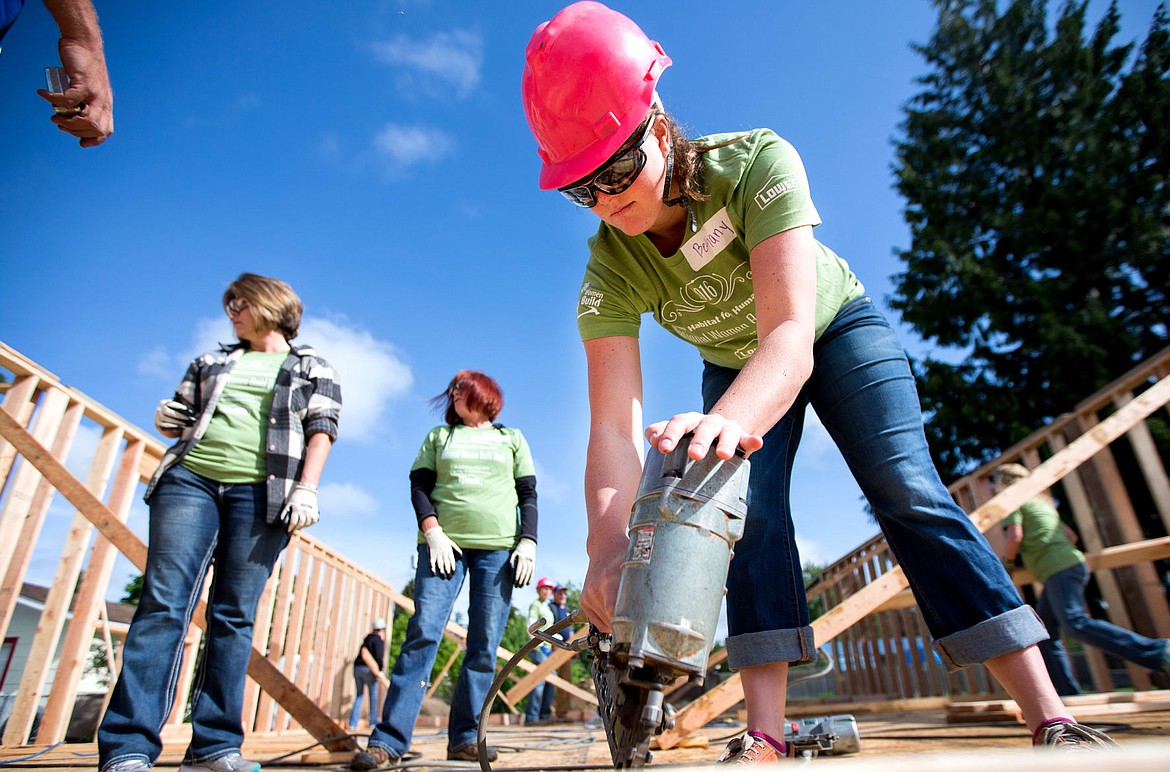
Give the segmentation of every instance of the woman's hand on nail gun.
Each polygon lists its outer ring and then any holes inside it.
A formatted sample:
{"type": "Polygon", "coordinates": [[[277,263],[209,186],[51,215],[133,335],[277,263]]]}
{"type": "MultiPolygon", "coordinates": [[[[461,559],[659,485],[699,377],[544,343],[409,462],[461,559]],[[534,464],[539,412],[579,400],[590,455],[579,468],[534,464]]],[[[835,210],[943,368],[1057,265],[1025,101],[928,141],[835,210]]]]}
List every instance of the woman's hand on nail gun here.
{"type": "Polygon", "coordinates": [[[716,413],[705,414],[694,411],[676,415],[667,421],[656,422],[646,428],[645,436],[650,445],[664,453],[671,452],[683,436],[689,432],[693,432],[687,451],[690,458],[697,460],[704,458],[714,443],[718,457],[728,461],[734,455],[737,447],[742,447],[746,456],[762,447],[763,441],[761,437],[748,432],[736,422],[716,413]]]}

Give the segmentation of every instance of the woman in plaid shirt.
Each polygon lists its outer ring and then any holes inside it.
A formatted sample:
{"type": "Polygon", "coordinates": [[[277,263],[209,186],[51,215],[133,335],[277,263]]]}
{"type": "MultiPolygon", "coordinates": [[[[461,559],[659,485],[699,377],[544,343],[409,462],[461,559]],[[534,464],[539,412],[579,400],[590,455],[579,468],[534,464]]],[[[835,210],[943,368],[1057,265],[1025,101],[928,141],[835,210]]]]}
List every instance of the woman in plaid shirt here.
{"type": "Polygon", "coordinates": [[[173,398],[160,402],[154,420],[162,435],[179,440],[167,451],[145,494],[150,507],[149,548],[141,599],[123,650],[123,669],[98,735],[101,772],[149,770],[161,751],[160,729],[172,710],[185,635],[210,565],[216,566],[208,596],[206,637],[192,704],[192,739],[181,770],[253,771],[261,766],[241,758],[243,689],[252,643],[253,620],[261,592],[291,533],[318,521],[317,484],[336,434],[342,394],[333,369],[310,347],[290,345],[298,330],[303,306],[289,285],[276,279],[244,273],[226,289],[222,301],[239,342],[193,360],[173,398]]]}

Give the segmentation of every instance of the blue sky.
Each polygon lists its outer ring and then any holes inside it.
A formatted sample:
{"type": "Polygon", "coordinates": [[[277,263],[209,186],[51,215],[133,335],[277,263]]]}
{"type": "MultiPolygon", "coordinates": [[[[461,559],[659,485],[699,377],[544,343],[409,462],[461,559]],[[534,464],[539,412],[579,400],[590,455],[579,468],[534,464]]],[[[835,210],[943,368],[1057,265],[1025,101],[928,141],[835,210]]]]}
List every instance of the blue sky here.
{"type": "MultiPolygon", "coordinates": [[[[321,489],[322,520],[312,533],[400,588],[410,576],[415,524],[408,500],[407,472],[426,431],[440,420],[424,404],[461,368],[483,369],[506,391],[501,421],[524,430],[537,461],[541,519],[537,574],[581,584],[586,567],[582,479],[588,422],[584,359],[575,326],[575,303],[595,216],[537,189],[538,158],[518,100],[524,47],[533,29],[563,6],[558,2],[169,3],[98,0],[115,98],[115,135],[100,148],[83,150],[49,123],[50,107],[35,94],[45,66],[56,63],[56,30],[41,3],[31,0],[0,55],[0,339],[130,421],[149,428],[156,401],[171,394],[192,355],[231,335],[218,301],[226,284],[244,270],[278,276],[296,288],[307,308],[299,342],[312,343],[340,372],[347,407],[321,489]]],[[[900,200],[891,188],[892,136],[925,65],[909,46],[929,39],[935,16],[927,0],[703,3],[617,2],[675,61],[659,83],[664,103],[692,135],[767,126],[791,141],[803,157],[823,221],[815,236],[846,258],[882,307],[899,266],[892,251],[909,243],[900,200]]],[[[829,563],[875,534],[848,471],[811,412],[794,484],[794,515],[804,560],[829,563]]],[[[649,322],[643,328],[646,421],[699,407],[697,354],[649,322]]],[[[1156,2],[1121,2],[1125,39],[1144,36],[1156,2]]],[[[41,548],[29,579],[50,582],[55,556],[41,548]]],[[[58,500],[45,532],[66,529],[72,511],[58,500]]],[[[71,464],[82,464],[96,437],[83,431],[71,464]]],[[[147,509],[137,504],[130,526],[144,535],[147,509]]],[[[924,345],[904,331],[904,345],[920,354],[924,345]]],[[[513,601],[523,608],[535,593],[527,587],[513,601]]],[[[122,559],[114,589],[132,572],[122,559]]]]}

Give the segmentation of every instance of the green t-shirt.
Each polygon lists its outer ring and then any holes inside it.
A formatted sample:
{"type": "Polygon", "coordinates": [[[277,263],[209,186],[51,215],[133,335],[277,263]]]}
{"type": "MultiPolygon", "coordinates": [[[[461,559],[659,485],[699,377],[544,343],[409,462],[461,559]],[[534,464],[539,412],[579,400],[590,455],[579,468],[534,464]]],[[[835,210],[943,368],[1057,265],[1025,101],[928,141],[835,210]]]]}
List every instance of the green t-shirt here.
{"type": "Polygon", "coordinates": [[[288,352],[249,352],[244,353],[233,367],[204,435],[182,459],[181,464],[193,472],[221,483],[242,484],[263,482],[267,476],[266,429],[273,398],[277,373],[288,356],[288,352]]]}
{"type": "Polygon", "coordinates": [[[548,628],[555,620],[555,616],[552,611],[549,601],[542,601],[538,599],[531,602],[526,619],[529,626],[533,623],[540,619],[546,620],[540,629],[548,628]]]}
{"type": "Polygon", "coordinates": [[[1051,576],[1085,561],[1083,553],[1071,543],[1065,533],[1058,513],[1050,504],[1037,499],[1030,499],[1003,521],[1003,527],[1015,524],[1023,525],[1023,537],[1020,554],[1025,566],[1039,582],[1043,583],[1051,576]]]}
{"type": "MultiPolygon", "coordinates": [[[[650,313],[669,332],[697,347],[705,361],[740,370],[759,345],[749,252],[766,238],[797,227],[821,224],[812,201],[803,164],[792,146],[768,129],[757,129],[728,145],[702,154],[708,201],[691,203],[698,227],[675,254],[664,258],[644,234],[633,238],[604,223],[589,241],[591,251],[576,313],[582,341],[611,336],[637,337],[642,313],[650,313]]],[[[815,333],[818,338],[843,306],[864,294],[864,288],[843,259],[816,241],[817,296],[815,333]]],[[[737,137],[731,133],[698,139],[699,145],[713,145],[737,137]]]]}
{"type": "MultiPolygon", "coordinates": [[[[518,500],[515,484],[516,478],[536,475],[534,464],[527,442],[519,430],[505,427],[478,429],[460,425],[452,426],[442,425],[430,430],[410,470],[431,469],[436,473],[436,482],[431,497],[440,524],[447,535],[461,548],[484,549],[512,549],[519,535],[518,500]]],[[[425,541],[420,530],[419,543],[425,541]]]]}

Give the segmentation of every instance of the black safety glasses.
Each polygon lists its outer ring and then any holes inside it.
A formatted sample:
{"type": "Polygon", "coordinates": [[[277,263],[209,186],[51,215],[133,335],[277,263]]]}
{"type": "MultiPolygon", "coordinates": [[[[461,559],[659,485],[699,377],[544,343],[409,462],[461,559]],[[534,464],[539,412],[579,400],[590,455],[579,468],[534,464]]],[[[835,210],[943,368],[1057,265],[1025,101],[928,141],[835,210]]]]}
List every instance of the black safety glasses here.
{"type": "Polygon", "coordinates": [[[658,113],[652,113],[636,143],[618,151],[592,178],[587,181],[559,189],[560,193],[572,203],[580,207],[591,208],[597,205],[597,192],[613,195],[620,194],[630,187],[644,168],[647,157],[642,147],[650,133],[658,113]]]}

